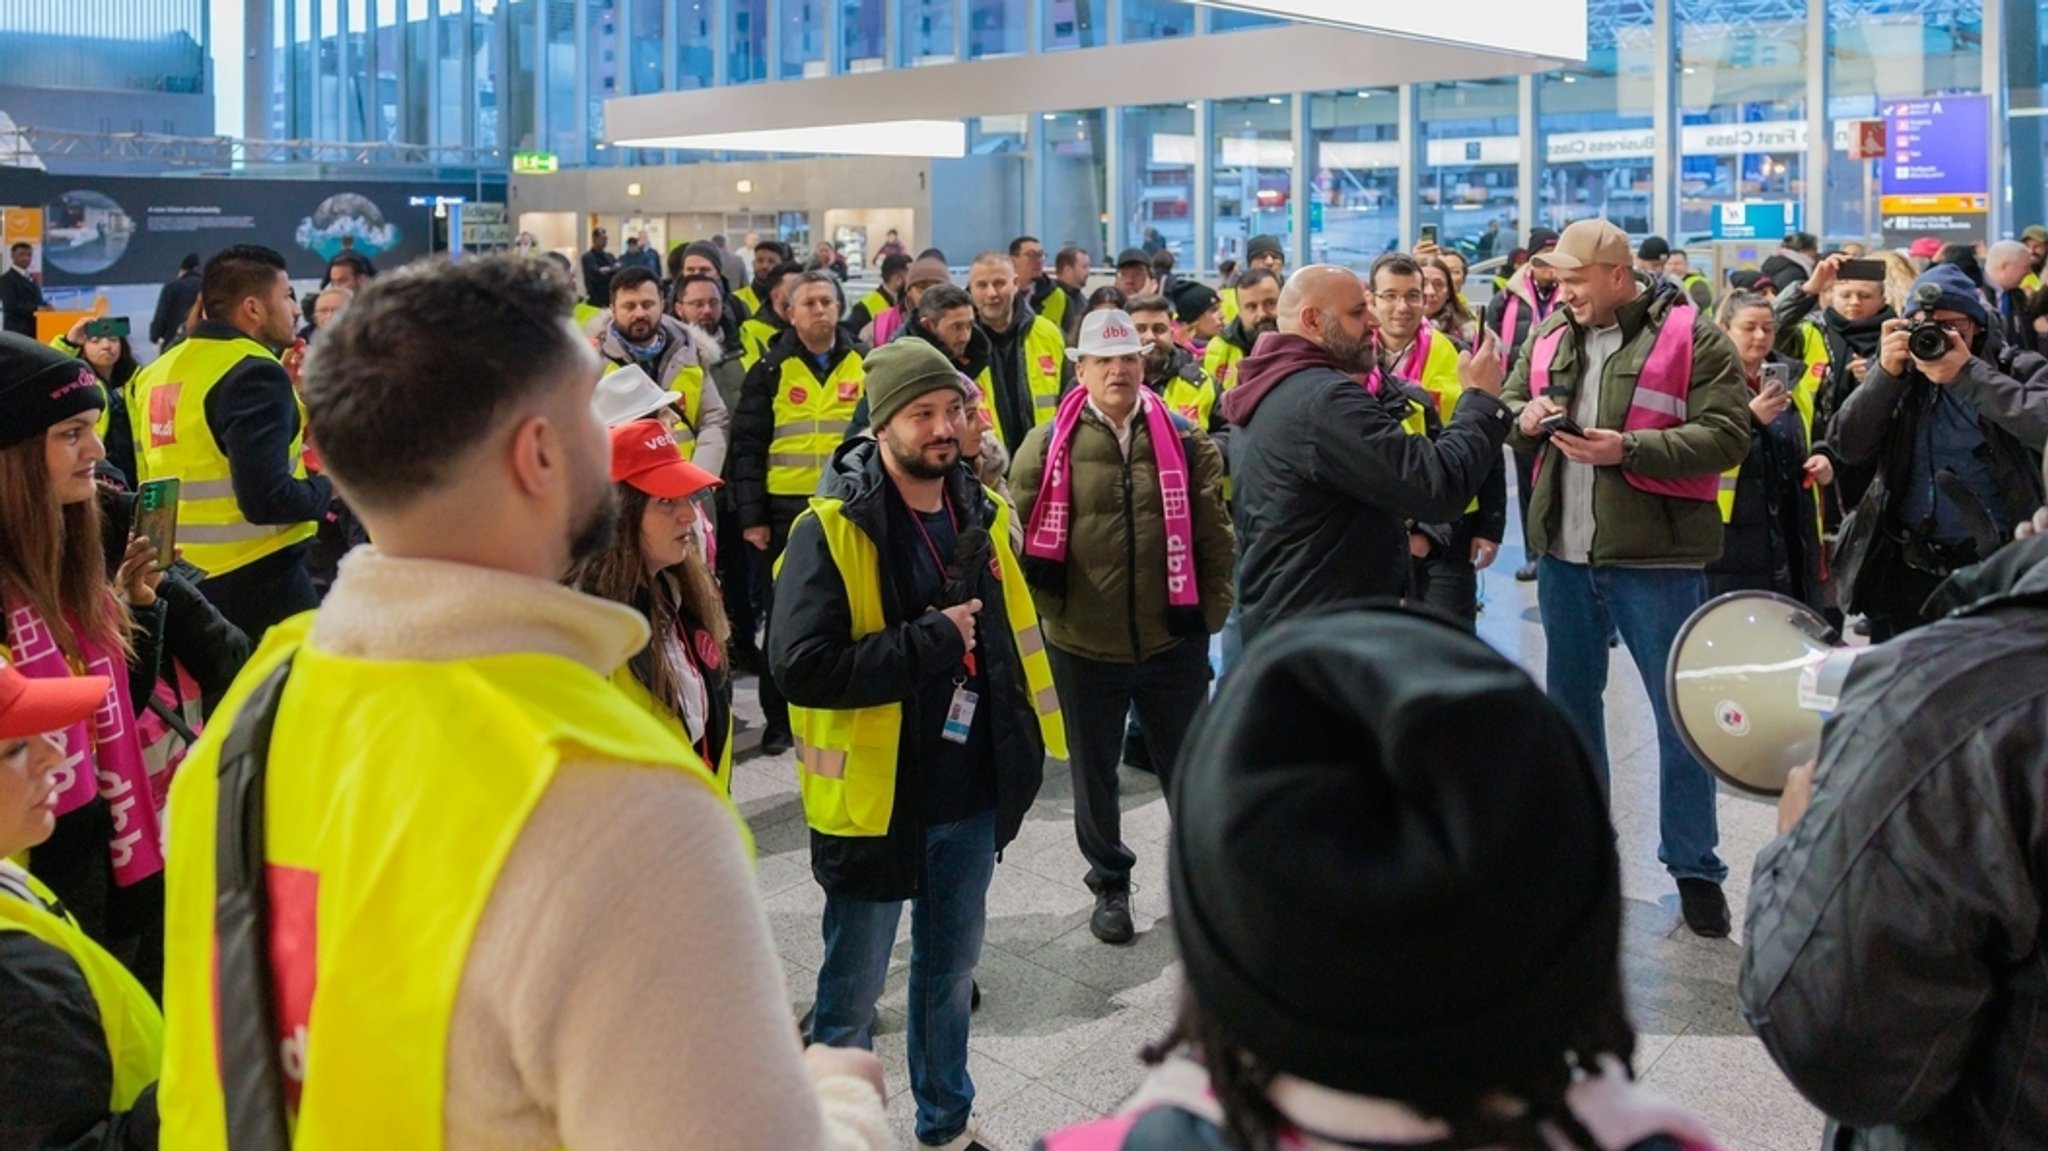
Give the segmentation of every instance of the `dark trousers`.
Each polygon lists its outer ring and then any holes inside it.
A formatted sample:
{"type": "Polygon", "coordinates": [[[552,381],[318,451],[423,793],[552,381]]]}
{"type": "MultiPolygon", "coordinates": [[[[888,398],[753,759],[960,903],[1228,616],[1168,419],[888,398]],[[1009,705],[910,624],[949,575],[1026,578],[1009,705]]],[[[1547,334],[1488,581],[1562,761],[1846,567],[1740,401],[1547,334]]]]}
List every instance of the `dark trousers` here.
{"type": "MultiPolygon", "coordinates": [[[[757,610],[764,621],[772,620],[774,599],[773,569],[786,547],[793,522],[808,501],[800,500],[777,500],[771,501],[771,537],[769,547],[763,552],[742,541],[741,546],[751,555],[754,566],[754,597],[757,610]]],[[[790,732],[789,703],[770,674],[763,674],[759,679],[759,696],[764,718],[764,730],[785,733],[790,732]]],[[[765,630],[761,646],[767,651],[768,641],[765,630]]]]}
{"type": "Polygon", "coordinates": [[[1538,558],[1528,547],[1530,507],[1534,484],[1534,476],[1537,456],[1534,451],[1513,450],[1511,453],[1516,471],[1517,487],[1517,499],[1521,521],[1526,562],[1534,563],[1538,558]]]}
{"type": "Polygon", "coordinates": [[[1108,663],[1082,657],[1048,643],[1046,647],[1067,728],[1075,807],[1077,844],[1090,865],[1087,883],[1096,892],[1127,889],[1135,856],[1121,838],[1119,770],[1127,714],[1135,707],[1162,790],[1169,787],[1171,771],[1195,711],[1207,698],[1210,673],[1206,639],[1187,639],[1160,655],[1136,664],[1108,663]]]}
{"type": "Polygon", "coordinates": [[[311,543],[302,543],[282,550],[227,573],[209,577],[198,584],[198,589],[224,617],[245,633],[254,646],[271,626],[318,606],[319,597],[306,564],[311,543]]]}
{"type": "Polygon", "coordinates": [[[755,550],[745,542],[735,511],[727,502],[719,506],[716,524],[717,570],[724,605],[731,627],[733,649],[736,655],[757,657],[759,618],[756,613],[754,561],[755,550]]]}
{"type": "Polygon", "coordinates": [[[1471,549],[1474,533],[1471,517],[1467,517],[1458,524],[1447,544],[1428,560],[1413,560],[1414,599],[1427,603],[1475,626],[1478,613],[1478,573],[1471,563],[1471,549]]]}

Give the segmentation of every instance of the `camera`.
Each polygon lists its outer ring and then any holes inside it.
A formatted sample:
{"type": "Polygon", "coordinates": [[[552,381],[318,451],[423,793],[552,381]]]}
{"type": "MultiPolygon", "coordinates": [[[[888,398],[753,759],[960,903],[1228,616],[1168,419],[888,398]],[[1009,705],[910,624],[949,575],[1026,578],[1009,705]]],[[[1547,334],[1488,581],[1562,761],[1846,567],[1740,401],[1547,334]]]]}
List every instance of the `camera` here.
{"type": "Polygon", "coordinates": [[[1915,296],[1922,312],[1908,327],[1908,346],[1910,354],[1917,360],[1930,362],[1942,359],[1950,352],[1949,334],[1954,329],[1933,317],[1932,309],[1941,299],[1940,289],[1930,284],[1923,284],[1916,291],[1915,296]]]}
{"type": "Polygon", "coordinates": [[[1953,328],[1929,316],[1921,316],[1912,322],[1908,330],[1908,346],[1911,355],[1918,360],[1930,362],[1940,360],[1948,354],[1951,348],[1949,335],[1953,328]]]}

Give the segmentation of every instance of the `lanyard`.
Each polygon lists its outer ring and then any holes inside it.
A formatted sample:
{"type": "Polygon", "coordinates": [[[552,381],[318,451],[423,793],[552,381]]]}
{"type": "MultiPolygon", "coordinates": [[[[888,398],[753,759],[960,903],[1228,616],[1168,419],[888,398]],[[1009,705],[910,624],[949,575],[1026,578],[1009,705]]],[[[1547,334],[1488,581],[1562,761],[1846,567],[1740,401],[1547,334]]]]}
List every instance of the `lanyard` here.
{"type": "MultiPolygon", "coordinates": [[[[917,509],[909,508],[906,502],[906,508],[935,565],[941,584],[946,581],[947,565],[930,534],[923,524],[923,515],[917,509]]],[[[949,493],[942,489],[943,507],[957,535],[959,528],[957,519],[953,511],[949,493]]],[[[969,651],[964,654],[962,661],[968,677],[974,677],[977,673],[977,660],[975,652],[969,651]]]]}

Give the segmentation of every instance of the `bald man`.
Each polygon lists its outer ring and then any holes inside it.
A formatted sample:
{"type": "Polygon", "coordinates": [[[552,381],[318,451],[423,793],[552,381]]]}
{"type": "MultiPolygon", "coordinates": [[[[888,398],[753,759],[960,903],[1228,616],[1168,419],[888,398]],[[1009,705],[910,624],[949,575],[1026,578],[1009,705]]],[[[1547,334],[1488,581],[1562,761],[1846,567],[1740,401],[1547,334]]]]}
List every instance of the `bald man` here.
{"type": "Polygon", "coordinates": [[[1362,598],[1407,596],[1412,575],[1409,529],[1415,523],[1440,524],[1458,519],[1499,459],[1511,416],[1498,398],[1502,385],[1500,358],[1490,333],[1479,348],[1458,358],[1463,394],[1448,425],[1435,438],[1408,434],[1402,423],[1430,405],[1420,391],[1381,375],[1376,354],[1377,321],[1360,276],[1345,268],[1315,264],[1291,277],[1279,297],[1278,330],[1239,363],[1238,384],[1223,400],[1224,415],[1239,431],[1232,437],[1233,513],[1241,549],[1237,573],[1243,642],[1249,644],[1264,627],[1313,608],[1362,598]]]}
{"type": "Polygon", "coordinates": [[[2024,350],[2037,351],[2037,339],[2028,316],[2028,296],[2022,282],[2032,273],[2032,254],[2024,243],[2004,239],[1989,248],[1985,265],[1985,277],[1992,291],[1996,323],[2005,342],[2024,350]]]}

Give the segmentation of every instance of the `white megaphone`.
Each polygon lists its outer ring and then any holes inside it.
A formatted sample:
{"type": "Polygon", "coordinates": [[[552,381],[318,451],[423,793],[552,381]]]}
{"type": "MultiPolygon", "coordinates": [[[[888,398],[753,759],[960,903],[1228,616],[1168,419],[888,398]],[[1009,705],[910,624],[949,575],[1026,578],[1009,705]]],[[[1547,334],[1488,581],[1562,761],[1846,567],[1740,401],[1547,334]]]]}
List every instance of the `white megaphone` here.
{"type": "Polygon", "coordinates": [[[1820,614],[1791,598],[1771,592],[1737,591],[1710,600],[1686,621],[1673,644],[1666,674],[1667,699],[1680,737],[1698,760],[1719,778],[1744,791],[1772,797],[1783,792],[1790,771],[1816,758],[1824,721],[1837,705],[1851,664],[1861,650],[1838,646],[1838,638],[1820,614]]]}

